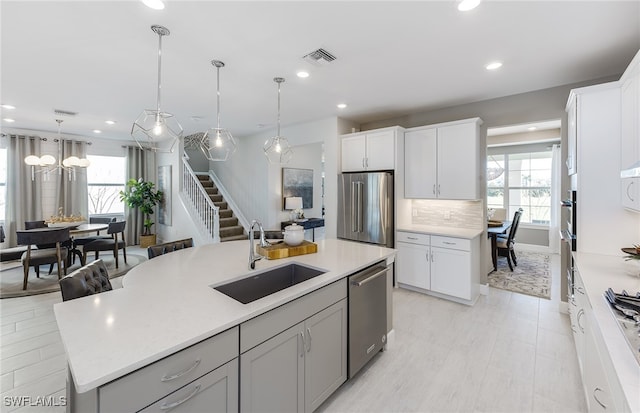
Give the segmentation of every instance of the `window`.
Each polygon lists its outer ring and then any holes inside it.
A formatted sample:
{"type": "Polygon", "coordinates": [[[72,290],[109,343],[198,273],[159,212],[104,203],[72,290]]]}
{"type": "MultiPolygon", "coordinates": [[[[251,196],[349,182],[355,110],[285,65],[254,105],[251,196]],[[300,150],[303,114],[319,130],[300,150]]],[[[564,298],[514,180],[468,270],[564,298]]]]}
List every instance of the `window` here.
{"type": "Polygon", "coordinates": [[[487,157],[487,169],[498,166],[504,167],[504,173],[492,180],[487,182],[487,208],[507,208],[508,216],[512,216],[518,208],[523,208],[521,222],[536,225],[549,225],[551,209],[551,191],[552,157],[551,151],[536,151],[538,152],[493,154],[487,157]]]}
{"type": "Polygon", "coordinates": [[[6,204],[6,193],[7,171],[7,149],[3,148],[0,148],[0,221],[4,222],[5,218],[6,204]]]}
{"type": "Polygon", "coordinates": [[[89,215],[120,213],[124,213],[124,204],[120,199],[119,192],[125,189],[125,157],[101,156],[88,155],[87,157],[91,163],[87,170],[88,196],[89,215]]]}

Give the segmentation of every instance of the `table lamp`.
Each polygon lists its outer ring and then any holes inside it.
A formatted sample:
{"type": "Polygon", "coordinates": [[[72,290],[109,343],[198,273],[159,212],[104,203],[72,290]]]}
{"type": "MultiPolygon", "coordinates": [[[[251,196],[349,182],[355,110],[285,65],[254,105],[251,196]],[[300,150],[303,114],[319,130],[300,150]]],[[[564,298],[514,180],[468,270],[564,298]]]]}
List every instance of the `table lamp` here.
{"type": "Polygon", "coordinates": [[[285,200],[285,210],[291,210],[290,215],[290,220],[293,221],[298,217],[296,212],[293,212],[297,209],[302,209],[303,204],[302,197],[286,197],[285,200]]]}

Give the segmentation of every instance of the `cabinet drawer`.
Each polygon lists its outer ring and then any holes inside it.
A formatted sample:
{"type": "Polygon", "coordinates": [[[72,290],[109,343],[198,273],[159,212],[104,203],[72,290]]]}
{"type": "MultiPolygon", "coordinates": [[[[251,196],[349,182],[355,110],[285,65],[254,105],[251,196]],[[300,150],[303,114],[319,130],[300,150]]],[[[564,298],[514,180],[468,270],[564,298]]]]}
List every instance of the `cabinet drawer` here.
{"type": "Polygon", "coordinates": [[[141,413],[162,412],[169,411],[173,413],[186,412],[203,412],[207,411],[224,412],[238,412],[238,360],[234,359],[230,362],[196,380],[144,409],[141,413]]]}
{"type": "Polygon", "coordinates": [[[430,245],[430,235],[420,233],[402,232],[398,231],[396,235],[396,241],[400,242],[404,242],[423,245],[430,245]]]}
{"type": "Polygon", "coordinates": [[[116,412],[137,411],[233,359],[239,356],[239,331],[238,326],[228,330],[185,349],[99,388],[100,412],[116,412]]]}
{"type": "Polygon", "coordinates": [[[455,238],[451,237],[437,236],[431,236],[431,246],[453,249],[465,251],[471,251],[471,241],[468,239],[455,238]]]}

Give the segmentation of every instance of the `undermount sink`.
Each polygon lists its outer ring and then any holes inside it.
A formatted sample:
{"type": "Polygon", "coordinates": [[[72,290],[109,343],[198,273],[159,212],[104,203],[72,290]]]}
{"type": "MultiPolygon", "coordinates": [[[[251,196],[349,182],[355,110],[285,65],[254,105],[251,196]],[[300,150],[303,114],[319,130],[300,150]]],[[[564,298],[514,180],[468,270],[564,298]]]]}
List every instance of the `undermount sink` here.
{"type": "Polygon", "coordinates": [[[242,279],[217,286],[211,287],[244,304],[249,303],[310,279],[325,273],[325,270],[309,267],[296,263],[292,263],[282,266],[261,271],[242,279]]]}

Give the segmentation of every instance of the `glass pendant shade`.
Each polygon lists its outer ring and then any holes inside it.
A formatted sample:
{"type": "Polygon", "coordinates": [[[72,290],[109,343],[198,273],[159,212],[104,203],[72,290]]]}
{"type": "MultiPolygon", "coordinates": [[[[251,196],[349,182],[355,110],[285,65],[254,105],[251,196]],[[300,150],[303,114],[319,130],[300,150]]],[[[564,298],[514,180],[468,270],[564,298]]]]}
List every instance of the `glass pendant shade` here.
{"type": "Polygon", "coordinates": [[[69,180],[72,176],[75,179],[76,174],[75,167],[86,167],[90,166],[90,161],[85,158],[81,159],[75,156],[68,157],[62,160],[62,140],[60,132],[63,120],[59,119],[55,119],[58,124],[58,137],[53,141],[58,143],[58,162],[56,166],[56,159],[54,156],[47,154],[40,157],[33,155],[25,156],[24,163],[31,167],[31,175],[32,181],[35,180],[35,173],[44,173],[45,177],[57,170],[60,175],[64,169],[69,172],[69,180]],[[36,171],[35,169],[36,165],[43,169],[36,171]]]}
{"type": "Polygon", "coordinates": [[[161,66],[162,44],[162,37],[170,34],[169,30],[162,26],[154,25],[150,27],[158,36],[159,40],[158,53],[158,70],[157,103],[156,109],[144,109],[132,125],[131,135],[141,149],[151,150],[155,152],[173,152],[178,141],[182,138],[183,132],[183,128],[173,114],[161,111],[161,66]]]}
{"type": "Polygon", "coordinates": [[[284,164],[289,162],[292,158],[293,152],[287,138],[281,136],[280,131],[280,84],[284,82],[284,78],[277,77],[273,79],[278,85],[278,107],[277,130],[277,135],[267,140],[264,145],[263,148],[265,155],[271,164],[284,164]]]}
{"type": "Polygon", "coordinates": [[[210,61],[217,71],[217,127],[208,129],[204,134],[201,142],[200,147],[206,158],[211,161],[227,161],[237,148],[236,142],[229,130],[220,127],[220,87],[219,76],[220,68],[224,67],[224,63],[216,60],[210,61]]]}
{"type": "Polygon", "coordinates": [[[491,156],[490,155],[491,160],[493,163],[488,165],[487,168],[487,181],[491,181],[498,178],[499,177],[504,173],[504,168],[491,156]]]}

